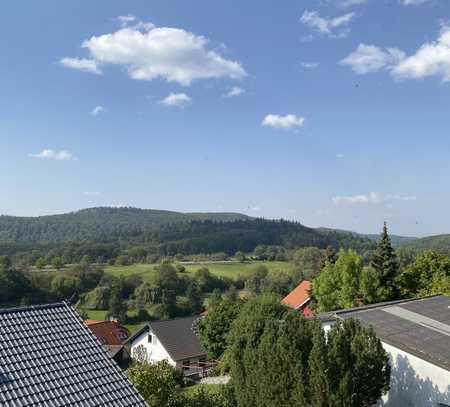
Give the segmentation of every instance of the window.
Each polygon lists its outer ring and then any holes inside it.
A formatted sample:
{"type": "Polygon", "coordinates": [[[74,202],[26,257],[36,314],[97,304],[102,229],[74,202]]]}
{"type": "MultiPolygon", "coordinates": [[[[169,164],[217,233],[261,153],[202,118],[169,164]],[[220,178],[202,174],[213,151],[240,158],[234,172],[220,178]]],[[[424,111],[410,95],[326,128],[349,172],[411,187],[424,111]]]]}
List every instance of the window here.
{"type": "Polygon", "coordinates": [[[148,343],[152,343],[153,339],[153,335],[151,334],[149,334],[148,337],[148,343]]]}
{"type": "Polygon", "coordinates": [[[117,334],[119,340],[123,340],[122,341],[127,339],[128,337],[127,333],[123,331],[119,331],[117,334]]]}
{"type": "Polygon", "coordinates": [[[189,359],[187,360],[182,361],[182,366],[183,370],[189,370],[190,368],[190,361],[189,359]]]}

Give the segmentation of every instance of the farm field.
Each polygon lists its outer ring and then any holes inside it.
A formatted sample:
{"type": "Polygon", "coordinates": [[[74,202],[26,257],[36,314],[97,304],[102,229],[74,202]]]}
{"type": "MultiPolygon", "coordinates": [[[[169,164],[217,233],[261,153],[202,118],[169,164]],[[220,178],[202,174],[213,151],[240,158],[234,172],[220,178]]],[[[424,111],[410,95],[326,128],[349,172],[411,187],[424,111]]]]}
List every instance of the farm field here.
{"type": "MultiPolygon", "coordinates": [[[[186,268],[186,273],[191,274],[195,273],[199,268],[207,268],[213,274],[220,277],[226,277],[232,279],[236,279],[238,276],[243,275],[253,270],[259,265],[265,265],[270,271],[275,270],[290,270],[292,266],[290,263],[278,261],[266,262],[258,261],[244,263],[232,262],[227,263],[223,262],[185,263],[187,264],[180,263],[186,268]]],[[[141,276],[146,281],[151,281],[156,272],[155,265],[143,264],[134,264],[136,265],[124,266],[105,266],[105,272],[118,277],[121,275],[126,276],[137,274],[141,276]]]]}

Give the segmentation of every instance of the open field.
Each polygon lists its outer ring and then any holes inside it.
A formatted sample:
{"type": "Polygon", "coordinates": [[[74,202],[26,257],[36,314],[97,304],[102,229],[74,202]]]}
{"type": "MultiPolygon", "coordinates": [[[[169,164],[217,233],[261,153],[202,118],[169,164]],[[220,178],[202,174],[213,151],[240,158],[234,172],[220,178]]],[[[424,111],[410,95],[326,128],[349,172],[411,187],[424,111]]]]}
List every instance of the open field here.
{"type": "MultiPolygon", "coordinates": [[[[239,276],[250,272],[255,269],[258,265],[264,265],[270,270],[289,270],[292,266],[290,263],[277,261],[269,262],[256,261],[254,262],[248,262],[244,263],[232,262],[227,263],[221,262],[190,263],[186,264],[180,263],[185,267],[188,274],[192,274],[201,268],[208,268],[211,273],[217,276],[235,279],[239,276]]],[[[129,266],[106,266],[105,272],[113,275],[117,277],[121,276],[127,276],[137,274],[147,281],[151,281],[156,274],[155,265],[143,264],[136,264],[129,266]]]]}

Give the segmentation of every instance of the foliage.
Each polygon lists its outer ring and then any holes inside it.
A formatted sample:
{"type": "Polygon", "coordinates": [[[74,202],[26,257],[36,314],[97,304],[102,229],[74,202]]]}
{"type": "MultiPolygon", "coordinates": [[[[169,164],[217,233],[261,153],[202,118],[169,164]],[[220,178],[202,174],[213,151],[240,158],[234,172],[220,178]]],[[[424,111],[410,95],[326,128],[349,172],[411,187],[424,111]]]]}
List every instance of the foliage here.
{"type": "Polygon", "coordinates": [[[63,268],[64,267],[64,263],[63,258],[59,256],[55,256],[52,260],[52,266],[57,270],[59,270],[63,268]]]}
{"type": "Polygon", "coordinates": [[[209,355],[216,359],[220,358],[227,346],[227,337],[230,331],[231,325],[238,315],[242,305],[242,301],[228,297],[215,304],[213,308],[208,308],[208,314],[201,322],[199,328],[201,340],[207,350],[209,355]]]}
{"type": "Polygon", "coordinates": [[[347,320],[332,327],[327,341],[319,322],[312,320],[308,320],[295,311],[288,311],[280,306],[276,297],[264,296],[254,298],[246,304],[232,326],[230,347],[227,352],[231,369],[231,380],[238,406],[246,407],[299,406],[308,405],[322,407],[359,407],[372,405],[388,390],[390,375],[388,356],[372,329],[363,328],[357,321],[347,320]]]}
{"type": "MultiPolygon", "coordinates": [[[[352,247],[358,250],[363,250],[372,247],[373,243],[368,239],[347,233],[310,229],[296,222],[256,219],[238,214],[184,214],[172,212],[145,210],[130,208],[92,208],[68,214],[30,218],[4,216],[0,217],[0,227],[2,231],[0,243],[0,253],[20,255],[32,265],[36,260],[36,254],[49,260],[56,256],[61,256],[66,264],[80,262],[81,258],[86,255],[93,259],[100,259],[106,262],[119,256],[127,256],[129,262],[137,262],[156,257],[206,253],[210,254],[221,253],[230,256],[237,252],[250,253],[258,246],[293,248],[312,246],[324,248],[330,245],[334,247],[352,247]]],[[[267,250],[269,257],[283,258],[282,250],[267,250]]]]}
{"type": "Polygon", "coordinates": [[[374,405],[381,396],[389,390],[390,374],[389,358],[380,341],[376,336],[372,328],[363,328],[357,320],[348,319],[334,325],[328,333],[326,359],[329,363],[326,368],[329,393],[332,406],[358,407],[374,405]]]}
{"type": "Polygon", "coordinates": [[[192,392],[187,393],[182,397],[180,397],[179,403],[180,407],[234,407],[235,405],[233,397],[227,390],[227,386],[222,385],[220,390],[216,391],[208,391],[203,387],[199,388],[192,392]]]}
{"type": "Polygon", "coordinates": [[[320,268],[323,269],[326,265],[328,263],[334,264],[337,260],[337,253],[335,249],[331,246],[328,246],[322,256],[321,261],[320,268]]]}
{"type": "Polygon", "coordinates": [[[127,371],[128,376],[138,391],[146,401],[150,407],[168,407],[177,401],[177,391],[181,383],[181,376],[180,372],[170,366],[166,360],[158,363],[134,363],[127,371]]]}
{"type": "Polygon", "coordinates": [[[378,273],[380,278],[380,283],[386,290],[387,299],[395,299],[398,295],[395,281],[399,273],[399,263],[389,237],[386,222],[385,222],[383,226],[382,234],[372,258],[371,265],[378,273]]]}
{"type": "Polygon", "coordinates": [[[127,316],[127,307],[123,300],[121,295],[120,288],[116,286],[111,291],[109,299],[108,307],[109,311],[106,318],[111,318],[118,319],[122,322],[126,322],[127,316]]]}
{"type": "Polygon", "coordinates": [[[218,289],[222,291],[226,290],[229,287],[230,283],[227,279],[218,277],[214,275],[210,272],[208,268],[202,267],[195,272],[193,277],[196,281],[198,285],[200,290],[205,293],[211,292],[215,289],[218,289]]]}
{"type": "Polygon", "coordinates": [[[43,257],[39,257],[36,261],[35,264],[36,268],[40,270],[41,270],[46,266],[46,262],[44,258],[43,257]]]}
{"type": "Polygon", "coordinates": [[[435,294],[450,294],[448,288],[450,284],[450,258],[434,251],[428,250],[419,255],[416,259],[414,263],[407,267],[400,275],[397,281],[400,291],[403,296],[421,296],[435,294]]]}
{"type": "Polygon", "coordinates": [[[355,252],[351,250],[340,250],[336,263],[327,262],[321,274],[313,280],[313,296],[316,302],[316,308],[318,312],[323,312],[341,308],[347,308],[357,306],[360,293],[360,278],[363,268],[362,258],[355,252]]]}
{"type": "Polygon", "coordinates": [[[15,305],[39,302],[45,299],[45,293],[40,290],[40,288],[34,286],[29,278],[28,274],[17,269],[12,265],[11,260],[7,257],[0,257],[0,304],[15,305]]]}
{"type": "Polygon", "coordinates": [[[267,278],[269,271],[267,267],[263,265],[260,265],[255,268],[247,278],[245,282],[245,288],[251,292],[255,294],[261,294],[265,280],[267,278]]]}
{"type": "Polygon", "coordinates": [[[409,252],[409,257],[417,255],[427,250],[431,250],[450,257],[450,237],[449,233],[444,235],[439,235],[427,237],[416,239],[402,246],[398,251],[405,251],[409,252]]]}
{"type": "Polygon", "coordinates": [[[295,276],[298,284],[304,279],[311,280],[320,274],[323,255],[321,250],[317,247],[306,247],[297,250],[293,256],[293,261],[295,268],[296,272],[295,276]]]}

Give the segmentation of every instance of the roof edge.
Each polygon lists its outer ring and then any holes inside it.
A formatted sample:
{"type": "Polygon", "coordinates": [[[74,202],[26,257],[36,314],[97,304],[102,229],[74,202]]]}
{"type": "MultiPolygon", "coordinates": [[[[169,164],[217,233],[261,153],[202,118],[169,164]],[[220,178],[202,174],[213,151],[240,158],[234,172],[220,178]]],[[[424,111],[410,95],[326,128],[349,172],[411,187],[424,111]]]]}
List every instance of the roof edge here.
{"type": "Polygon", "coordinates": [[[50,303],[48,304],[36,305],[17,307],[6,308],[0,309],[0,314],[3,314],[17,312],[29,311],[36,310],[53,308],[60,307],[68,307],[71,305],[63,301],[62,302],[50,303]]]}
{"type": "Polygon", "coordinates": [[[419,301],[424,299],[440,297],[444,295],[438,294],[431,295],[417,298],[402,299],[400,300],[387,301],[378,303],[371,304],[345,309],[343,309],[322,313],[315,316],[314,319],[325,321],[332,321],[338,319],[341,314],[345,314],[351,312],[364,311],[387,306],[404,303],[408,303],[414,301],[419,301]]]}

